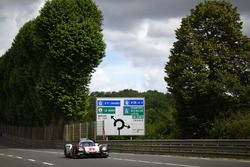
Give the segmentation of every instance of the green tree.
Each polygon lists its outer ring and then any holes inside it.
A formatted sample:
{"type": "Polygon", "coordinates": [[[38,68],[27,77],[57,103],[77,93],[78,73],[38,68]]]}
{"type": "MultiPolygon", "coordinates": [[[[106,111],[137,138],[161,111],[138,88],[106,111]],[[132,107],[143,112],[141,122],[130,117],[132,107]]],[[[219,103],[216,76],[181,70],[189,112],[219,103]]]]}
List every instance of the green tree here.
{"type": "Polygon", "coordinates": [[[230,114],[230,116],[224,115],[226,114],[221,114],[216,118],[214,122],[214,126],[210,129],[208,130],[210,138],[231,139],[250,139],[250,123],[249,125],[250,119],[250,114],[249,109],[248,111],[242,112],[237,112],[230,114]]]}
{"type": "Polygon", "coordinates": [[[86,113],[88,86],[91,77],[91,73],[94,72],[94,68],[98,66],[104,56],[105,44],[103,41],[102,28],[102,17],[101,13],[96,6],[91,0],[54,0],[47,2],[42,10],[40,15],[37,19],[38,31],[44,42],[44,47],[48,48],[45,53],[46,58],[43,62],[41,70],[45,75],[43,76],[39,86],[44,105],[49,106],[48,110],[52,110],[57,121],[60,117],[70,119],[81,119],[86,113]]]}
{"type": "Polygon", "coordinates": [[[4,111],[4,107],[1,103],[4,102],[5,102],[5,98],[6,96],[3,88],[4,78],[4,67],[3,60],[0,56],[0,96],[1,94],[0,98],[0,122],[4,122],[4,118],[5,118],[3,111],[4,111]]]}
{"type": "Polygon", "coordinates": [[[0,58],[0,81],[4,82],[0,84],[1,99],[0,107],[1,111],[0,115],[5,117],[5,123],[20,125],[42,125],[61,122],[67,120],[77,120],[81,119],[85,116],[88,103],[88,86],[91,76],[95,69],[100,63],[105,53],[105,44],[103,40],[102,29],[102,14],[93,1],[89,0],[52,0],[46,1],[45,5],[41,10],[39,16],[33,20],[26,23],[20,30],[13,43],[11,48],[0,58]]]}
{"type": "Polygon", "coordinates": [[[145,101],[146,115],[146,137],[151,139],[155,139],[172,138],[175,136],[176,132],[174,115],[175,111],[174,107],[174,101],[171,95],[170,94],[166,94],[156,91],[150,91],[150,90],[142,94],[142,96],[145,97],[146,103],[145,101]]]}
{"type": "Polygon", "coordinates": [[[5,119],[8,123],[15,124],[21,124],[25,125],[36,124],[42,124],[43,114],[39,109],[39,105],[36,98],[35,93],[35,82],[37,78],[38,68],[37,54],[35,54],[36,47],[34,31],[34,21],[29,21],[20,29],[18,34],[15,38],[10,49],[6,52],[2,58],[4,72],[3,73],[3,85],[2,89],[4,93],[0,95],[4,97],[2,103],[0,104],[3,108],[2,113],[4,111],[5,119]]]}
{"type": "Polygon", "coordinates": [[[203,3],[199,3],[196,8],[191,10],[191,14],[182,20],[181,27],[175,31],[177,40],[174,44],[169,60],[165,67],[167,76],[164,78],[168,84],[169,90],[174,96],[176,101],[177,117],[177,122],[181,132],[179,137],[188,138],[196,138],[207,137],[206,129],[211,127],[215,117],[221,112],[229,112],[236,109],[239,106],[249,103],[249,88],[249,39],[242,34],[242,24],[238,10],[228,2],[224,1],[206,1],[203,3]]]}

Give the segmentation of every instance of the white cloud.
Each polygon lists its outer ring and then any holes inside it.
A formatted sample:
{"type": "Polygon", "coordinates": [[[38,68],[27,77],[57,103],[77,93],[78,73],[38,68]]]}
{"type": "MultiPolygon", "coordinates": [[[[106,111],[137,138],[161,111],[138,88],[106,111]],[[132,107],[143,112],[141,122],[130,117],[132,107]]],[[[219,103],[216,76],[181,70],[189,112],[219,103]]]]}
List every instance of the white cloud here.
{"type": "Polygon", "coordinates": [[[250,16],[250,15],[243,15],[241,16],[241,20],[243,23],[243,33],[249,37],[250,37],[250,28],[249,30],[250,24],[250,18],[249,20],[250,16]]]}
{"type": "Polygon", "coordinates": [[[157,90],[162,92],[166,92],[167,91],[166,88],[166,83],[164,79],[164,76],[165,74],[162,68],[154,68],[147,72],[144,76],[145,80],[144,88],[145,92],[147,90],[157,90]]]}
{"type": "Polygon", "coordinates": [[[7,49],[8,48],[10,47],[12,41],[11,41],[14,37],[15,35],[18,30],[18,29],[16,25],[16,23],[13,19],[5,18],[0,24],[1,28],[0,35],[1,36],[0,41],[0,51],[1,49],[0,55],[2,55],[7,49]]]}
{"type": "Polygon", "coordinates": [[[127,31],[104,29],[104,35],[108,48],[106,52],[107,54],[104,61],[94,74],[91,81],[90,88],[91,91],[104,91],[111,90],[134,89],[139,91],[156,90],[163,92],[167,92],[166,83],[164,80],[164,67],[170,53],[170,49],[175,39],[175,34],[174,30],[180,25],[180,17],[157,21],[158,20],[145,19],[138,23],[137,26],[127,31]],[[115,61],[119,65],[108,63],[108,59],[112,58],[119,59],[115,61]]]}
{"type": "Polygon", "coordinates": [[[108,43],[112,43],[112,48],[114,51],[122,53],[122,55],[128,57],[132,61],[135,66],[155,65],[161,65],[163,61],[167,60],[168,55],[173,43],[175,40],[175,34],[174,30],[180,25],[180,18],[174,18],[170,19],[157,21],[155,20],[146,19],[137,24],[137,26],[132,29],[128,31],[114,30],[108,29],[104,30],[104,34],[105,38],[108,43]]]}
{"type": "Polygon", "coordinates": [[[90,86],[90,90],[93,91],[93,90],[96,91],[109,91],[111,90],[110,86],[111,82],[110,75],[108,75],[107,71],[106,71],[101,68],[97,68],[96,72],[93,75],[91,79],[92,83],[90,86]]]}
{"type": "Polygon", "coordinates": [[[7,49],[11,47],[11,44],[16,35],[21,27],[28,21],[37,16],[39,12],[39,10],[44,4],[45,0],[26,0],[10,1],[6,1],[2,0],[0,4],[0,25],[1,29],[0,34],[0,56],[4,54],[7,49]]]}
{"type": "Polygon", "coordinates": [[[152,90],[157,90],[162,92],[166,92],[167,91],[166,87],[166,83],[164,80],[164,72],[161,67],[160,69],[159,67],[151,68],[146,67],[146,66],[141,68],[137,68],[131,65],[125,66],[109,66],[109,67],[101,65],[93,75],[90,86],[90,91],[117,91],[125,89],[132,89],[137,90],[143,92],[143,91],[152,90]]]}
{"type": "Polygon", "coordinates": [[[116,91],[124,89],[134,89],[139,90],[140,88],[141,83],[141,79],[143,76],[138,69],[133,68],[132,70],[130,66],[112,66],[106,67],[108,66],[102,66],[98,67],[96,72],[93,75],[90,86],[90,91],[116,91]]]}
{"type": "Polygon", "coordinates": [[[181,22],[181,18],[180,17],[176,17],[176,18],[163,19],[159,20],[148,20],[149,27],[150,31],[149,30],[149,35],[156,38],[173,38],[176,29],[179,28],[181,22]]]}
{"type": "MultiPolygon", "coordinates": [[[[195,7],[196,4],[202,1],[192,0],[177,0],[173,1],[159,0],[133,0],[129,1],[105,0],[94,0],[102,11],[104,18],[104,37],[107,45],[106,56],[101,64],[93,75],[90,86],[90,91],[116,91],[128,88],[142,91],[146,91],[151,89],[155,89],[159,91],[166,92],[166,83],[164,80],[164,67],[170,54],[170,50],[173,46],[175,40],[175,31],[180,25],[181,19],[190,13],[190,9],[195,7]]],[[[40,9],[44,4],[46,0],[0,0],[0,56],[10,47],[13,40],[18,31],[24,23],[38,15],[40,9]]],[[[250,36],[250,32],[248,27],[250,27],[249,11],[248,7],[250,1],[237,0],[230,0],[238,7],[243,23],[243,29],[244,33],[250,36]]]]}

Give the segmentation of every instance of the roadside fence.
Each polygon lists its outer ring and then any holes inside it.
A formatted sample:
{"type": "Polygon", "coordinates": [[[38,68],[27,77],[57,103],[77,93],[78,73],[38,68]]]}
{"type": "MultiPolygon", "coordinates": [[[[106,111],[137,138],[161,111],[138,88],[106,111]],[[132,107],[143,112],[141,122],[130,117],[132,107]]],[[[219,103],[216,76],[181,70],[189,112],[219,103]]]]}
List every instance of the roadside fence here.
{"type": "Polygon", "coordinates": [[[80,139],[81,138],[88,138],[97,139],[95,131],[96,127],[96,123],[94,122],[86,122],[80,123],[82,122],[78,123],[74,123],[68,124],[61,126],[56,126],[36,127],[26,127],[16,126],[4,125],[0,125],[0,133],[11,136],[16,137],[34,140],[55,140],[72,141],[76,141],[80,139]]]}

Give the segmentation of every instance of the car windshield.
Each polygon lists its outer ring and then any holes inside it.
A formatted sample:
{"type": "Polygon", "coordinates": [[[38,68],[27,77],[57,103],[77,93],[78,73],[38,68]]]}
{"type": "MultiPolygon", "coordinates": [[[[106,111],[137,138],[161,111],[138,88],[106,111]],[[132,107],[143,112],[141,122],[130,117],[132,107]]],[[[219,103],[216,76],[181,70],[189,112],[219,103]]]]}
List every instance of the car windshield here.
{"type": "Polygon", "coordinates": [[[79,143],[83,146],[95,146],[95,143],[93,142],[87,141],[85,142],[84,142],[79,143]]]}

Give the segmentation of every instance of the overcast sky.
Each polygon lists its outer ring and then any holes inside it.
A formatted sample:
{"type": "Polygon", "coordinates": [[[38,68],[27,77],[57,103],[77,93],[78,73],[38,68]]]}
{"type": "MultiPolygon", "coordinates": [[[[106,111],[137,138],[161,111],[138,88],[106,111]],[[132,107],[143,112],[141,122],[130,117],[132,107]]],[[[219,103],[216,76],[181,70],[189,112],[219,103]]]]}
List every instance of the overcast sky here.
{"type": "MultiPolygon", "coordinates": [[[[196,4],[204,1],[200,0],[94,0],[103,13],[104,17],[103,29],[104,37],[107,46],[106,51],[106,55],[94,74],[91,81],[90,86],[90,91],[117,91],[125,89],[132,89],[140,91],[155,90],[162,92],[167,92],[166,83],[164,80],[164,67],[168,59],[169,54],[175,40],[175,31],[180,25],[181,18],[185,17],[190,14],[190,9],[194,8],[196,4]]],[[[10,46],[15,36],[22,25],[29,20],[37,16],[41,8],[44,4],[46,0],[0,0],[0,55],[3,55],[10,46]]],[[[233,5],[237,7],[243,22],[243,32],[250,37],[250,0],[229,0],[233,5]]]]}

